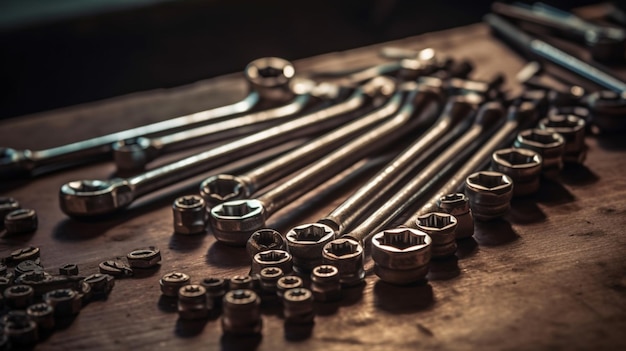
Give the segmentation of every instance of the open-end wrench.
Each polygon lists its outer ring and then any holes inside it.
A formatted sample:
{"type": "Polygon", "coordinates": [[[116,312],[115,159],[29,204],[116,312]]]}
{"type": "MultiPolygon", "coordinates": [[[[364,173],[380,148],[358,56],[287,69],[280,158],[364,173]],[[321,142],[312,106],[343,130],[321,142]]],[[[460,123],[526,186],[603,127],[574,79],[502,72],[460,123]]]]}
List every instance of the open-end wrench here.
{"type": "Polygon", "coordinates": [[[262,101],[285,102],[294,96],[290,83],[296,71],[291,63],[283,59],[272,57],[265,57],[253,61],[245,68],[244,73],[251,89],[248,95],[243,99],[232,104],[155,123],[121,131],[85,140],[43,150],[19,150],[8,148],[0,148],[0,177],[41,174],[47,170],[58,169],[69,166],[96,160],[101,156],[110,155],[114,143],[124,140],[171,131],[185,129],[219,120],[229,116],[244,113],[252,109],[262,101]]]}
{"type": "Polygon", "coordinates": [[[320,110],[306,114],[295,119],[225,144],[207,151],[185,158],[129,178],[118,178],[107,180],[80,180],[67,183],[60,188],[60,206],[63,212],[71,216],[91,216],[107,214],[130,205],[135,199],[162,187],[226,163],[234,157],[243,157],[299,137],[320,132],[346,122],[350,118],[355,118],[349,114],[364,106],[376,96],[390,96],[393,92],[394,86],[389,79],[382,78],[372,80],[359,87],[344,101],[320,110]]]}
{"type": "Polygon", "coordinates": [[[250,198],[254,193],[277,180],[303,167],[326,154],[338,146],[344,144],[347,140],[379,123],[390,116],[398,110],[406,94],[406,87],[400,87],[384,106],[362,117],[308,142],[300,147],[294,149],[277,158],[239,175],[221,174],[211,176],[202,182],[200,186],[200,194],[210,206],[229,201],[250,198]]]}
{"type": "Polygon", "coordinates": [[[454,159],[466,157],[475,149],[496,129],[495,127],[502,118],[504,114],[501,104],[497,102],[489,102],[482,105],[472,126],[455,142],[424,168],[413,178],[406,183],[390,198],[375,211],[353,229],[343,236],[352,239],[363,245],[369,238],[379,230],[393,221],[429,189],[429,185],[446,175],[440,171],[454,159]]]}
{"type": "MultiPolygon", "coordinates": [[[[518,104],[510,107],[507,113],[507,122],[469,158],[458,156],[450,165],[457,163],[462,163],[462,165],[451,177],[447,178],[445,184],[436,191],[435,195],[426,201],[419,210],[403,223],[406,227],[417,228],[416,223],[417,217],[430,212],[436,211],[437,207],[437,201],[443,196],[457,192],[464,184],[466,177],[477,170],[484,169],[491,159],[491,154],[496,150],[511,144],[517,133],[516,132],[526,128],[534,124],[538,119],[537,107],[536,102],[530,101],[523,101],[518,104]]],[[[453,167],[447,167],[446,172],[453,167]]]]}
{"type": "Polygon", "coordinates": [[[394,116],[327,155],[255,199],[238,200],[225,202],[212,208],[210,214],[210,221],[212,225],[214,234],[218,240],[234,245],[244,245],[252,233],[265,225],[265,220],[282,207],[360,159],[388,144],[417,127],[432,123],[432,119],[437,113],[441,104],[440,92],[429,87],[417,86],[416,90],[412,91],[401,108],[394,116]]]}
{"type": "Polygon", "coordinates": [[[153,161],[159,156],[168,152],[181,149],[182,147],[223,140],[239,136],[251,134],[267,127],[270,122],[278,122],[284,119],[293,117],[311,105],[312,100],[324,101],[333,100],[339,97],[341,90],[337,85],[325,83],[318,84],[307,80],[294,80],[294,91],[299,94],[289,103],[281,106],[236,117],[206,125],[169,134],[152,137],[140,137],[122,140],[113,144],[113,158],[119,170],[139,170],[144,168],[148,162],[153,161]]]}

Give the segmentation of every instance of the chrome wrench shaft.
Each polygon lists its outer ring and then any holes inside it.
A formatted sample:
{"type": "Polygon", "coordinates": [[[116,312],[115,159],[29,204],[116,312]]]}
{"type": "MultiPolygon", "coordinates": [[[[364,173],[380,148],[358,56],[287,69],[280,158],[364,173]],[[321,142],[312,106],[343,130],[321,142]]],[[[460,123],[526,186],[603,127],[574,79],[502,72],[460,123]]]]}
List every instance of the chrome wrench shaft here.
{"type": "Polygon", "coordinates": [[[226,163],[234,157],[243,157],[296,138],[325,130],[345,122],[346,118],[341,118],[363,106],[375,96],[390,94],[386,90],[387,84],[380,80],[375,79],[356,89],[353,94],[344,101],[321,110],[310,113],[293,120],[206,151],[157,168],[129,178],[119,178],[108,180],[83,180],[68,182],[60,188],[60,205],[63,212],[71,216],[90,216],[107,214],[130,205],[134,199],[165,186],[226,163]]]}
{"type": "Polygon", "coordinates": [[[114,143],[123,140],[188,128],[222,119],[229,116],[244,113],[252,109],[265,99],[273,101],[286,101],[295,95],[290,91],[289,84],[295,73],[293,66],[287,61],[276,58],[262,58],[252,62],[245,68],[245,75],[252,89],[245,98],[232,104],[134,128],[60,146],[42,150],[19,150],[8,148],[0,148],[0,177],[10,176],[12,177],[27,174],[34,174],[35,169],[43,173],[46,169],[58,169],[76,164],[89,162],[110,154],[114,143]]]}
{"type": "Polygon", "coordinates": [[[363,134],[314,163],[257,198],[253,199],[230,201],[217,205],[211,209],[210,218],[217,239],[236,246],[245,244],[252,232],[261,228],[265,225],[265,220],[279,209],[316,186],[328,179],[353,163],[377,150],[418,127],[431,123],[440,106],[440,93],[429,88],[421,87],[411,93],[407,98],[406,102],[395,115],[373,129],[363,134]]]}

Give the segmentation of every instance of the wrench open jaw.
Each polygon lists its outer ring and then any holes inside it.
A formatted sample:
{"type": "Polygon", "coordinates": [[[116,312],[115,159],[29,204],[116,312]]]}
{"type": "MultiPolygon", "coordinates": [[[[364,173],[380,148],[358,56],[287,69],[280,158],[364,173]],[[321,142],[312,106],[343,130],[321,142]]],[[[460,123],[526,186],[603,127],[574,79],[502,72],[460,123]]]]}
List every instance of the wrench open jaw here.
{"type": "MultiPolygon", "coordinates": [[[[289,61],[274,57],[266,57],[251,61],[243,72],[250,87],[248,95],[238,102],[220,107],[117,132],[43,150],[0,148],[0,178],[12,178],[38,175],[51,171],[86,163],[105,158],[111,154],[114,144],[120,141],[170,132],[178,131],[223,120],[232,116],[248,112],[264,104],[276,105],[294,98],[295,92],[291,89],[290,84],[295,74],[295,69],[289,61]]],[[[142,146],[143,140],[137,140],[131,148],[137,148],[142,146]]]]}

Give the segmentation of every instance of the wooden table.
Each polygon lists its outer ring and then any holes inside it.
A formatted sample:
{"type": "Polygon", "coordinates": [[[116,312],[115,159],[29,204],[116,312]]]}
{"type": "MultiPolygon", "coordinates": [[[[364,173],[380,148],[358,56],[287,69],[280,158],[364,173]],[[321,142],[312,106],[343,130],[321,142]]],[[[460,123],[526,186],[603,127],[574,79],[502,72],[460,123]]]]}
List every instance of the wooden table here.
{"type": "MultiPolygon", "coordinates": [[[[433,280],[422,286],[398,287],[379,282],[369,263],[365,287],[349,290],[341,304],[321,307],[311,337],[300,341],[286,340],[283,321],[274,310],[265,311],[262,338],[223,339],[219,318],[201,322],[180,322],[171,301],[160,298],[159,277],[172,270],[187,272],[195,282],[207,276],[231,276],[248,272],[248,259],[243,249],[217,244],[212,234],[193,236],[173,235],[171,205],[176,196],[197,192],[197,185],[208,173],[139,200],[127,210],[105,220],[73,220],[65,216],[58,207],[58,189],[65,182],[77,179],[97,179],[114,175],[113,163],[101,163],[50,174],[25,181],[5,181],[1,186],[2,195],[16,197],[24,207],[37,209],[40,228],[32,234],[1,237],[0,254],[7,255],[11,250],[29,245],[40,246],[42,263],[53,273],[63,263],[78,263],[82,274],[96,273],[98,262],[123,255],[135,248],[156,245],[164,255],[160,269],[132,278],[118,280],[108,300],[87,304],[71,324],[40,343],[36,349],[57,350],[80,349],[247,349],[256,347],[260,350],[307,349],[360,350],[364,349],[523,350],[626,349],[626,237],[623,230],[626,225],[626,142],[622,136],[587,137],[589,152],[585,166],[566,169],[558,182],[544,182],[539,194],[527,200],[514,200],[512,210],[503,223],[478,225],[475,240],[462,245],[458,254],[459,275],[448,280],[433,280]]],[[[174,89],[144,92],[105,101],[1,122],[0,144],[17,148],[45,148],[217,106],[239,99],[245,95],[245,83],[238,73],[174,89]]],[[[496,72],[505,73],[509,88],[514,84],[514,75],[525,61],[491,37],[485,25],[479,24],[396,41],[385,45],[419,49],[430,46],[456,58],[469,58],[476,63],[475,77],[487,77],[496,72]]],[[[268,225],[283,232],[293,225],[315,220],[330,210],[352,191],[345,183],[335,186],[332,181],[273,216],[268,225]],[[295,211],[309,200],[318,201],[305,211],[295,211]]],[[[319,56],[294,62],[298,72],[356,67],[381,62],[377,55],[382,45],[319,56]]],[[[167,157],[162,163],[190,153],[194,150],[167,157]]],[[[366,168],[365,175],[374,173],[366,168]]]]}

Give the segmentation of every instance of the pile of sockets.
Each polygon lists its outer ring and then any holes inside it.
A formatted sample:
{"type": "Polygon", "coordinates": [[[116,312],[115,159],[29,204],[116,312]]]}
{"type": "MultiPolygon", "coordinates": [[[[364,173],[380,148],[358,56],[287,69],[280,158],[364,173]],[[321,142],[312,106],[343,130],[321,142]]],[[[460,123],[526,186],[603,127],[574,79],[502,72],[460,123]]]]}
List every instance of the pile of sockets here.
{"type": "Polygon", "coordinates": [[[106,274],[93,274],[85,277],[79,275],[79,267],[75,264],[67,264],[60,267],[58,275],[53,275],[45,271],[40,259],[40,249],[36,247],[27,247],[13,251],[9,256],[3,258],[0,267],[0,289],[2,293],[0,301],[2,332],[0,336],[0,350],[15,348],[32,347],[40,339],[52,334],[58,325],[68,325],[81,310],[85,306],[91,301],[105,299],[111,291],[114,285],[114,278],[106,274]]]}
{"type": "MultiPolygon", "coordinates": [[[[421,284],[427,278],[429,260],[444,260],[454,256],[457,249],[456,241],[472,237],[474,230],[474,221],[489,221],[502,217],[509,210],[511,197],[532,195],[539,189],[541,177],[555,181],[564,164],[581,164],[586,156],[585,134],[585,114],[563,113],[570,110],[562,106],[547,111],[545,103],[548,94],[541,97],[545,112],[535,128],[522,130],[515,137],[512,147],[497,150],[491,153],[491,170],[479,170],[465,177],[464,191],[445,194],[438,199],[436,209],[416,217],[415,228],[401,227],[384,230],[372,237],[372,258],[376,263],[374,271],[382,280],[398,285],[421,284]],[[411,270],[409,279],[396,277],[399,270],[411,270]]],[[[249,275],[225,279],[213,277],[193,283],[190,276],[182,272],[174,272],[164,275],[160,281],[162,295],[178,299],[178,311],[180,319],[203,319],[214,313],[221,313],[223,332],[229,334],[253,334],[261,332],[262,322],[260,310],[264,300],[282,302],[285,325],[312,325],[314,318],[313,300],[323,303],[341,300],[342,289],[363,283],[364,250],[357,241],[339,238],[324,246],[320,264],[294,264],[295,254],[285,241],[285,236],[270,228],[263,228],[252,233],[245,246],[252,262],[249,275]],[[355,279],[342,279],[349,275],[355,279]]],[[[206,229],[207,204],[201,195],[188,195],[175,200],[173,205],[174,229],[178,234],[191,234],[204,233],[206,229]]]]}

